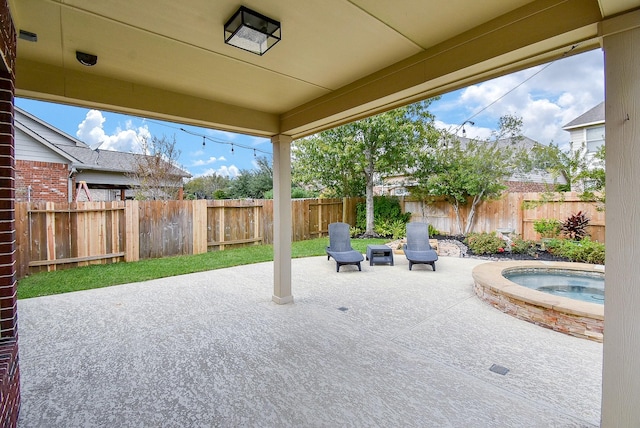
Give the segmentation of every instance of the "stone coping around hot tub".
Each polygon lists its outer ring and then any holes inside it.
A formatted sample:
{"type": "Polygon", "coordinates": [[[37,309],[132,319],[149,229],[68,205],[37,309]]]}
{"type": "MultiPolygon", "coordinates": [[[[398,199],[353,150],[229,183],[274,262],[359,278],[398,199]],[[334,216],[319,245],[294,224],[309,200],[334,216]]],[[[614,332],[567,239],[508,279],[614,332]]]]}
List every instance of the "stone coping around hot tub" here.
{"type": "Polygon", "coordinates": [[[527,269],[554,270],[568,270],[598,273],[604,273],[604,266],[584,263],[533,261],[500,261],[482,264],[475,267],[472,273],[476,285],[497,292],[514,299],[538,306],[554,310],[558,312],[581,317],[586,317],[599,320],[604,320],[604,305],[582,301],[554,295],[531,289],[517,284],[504,277],[504,273],[515,270],[527,269]]]}

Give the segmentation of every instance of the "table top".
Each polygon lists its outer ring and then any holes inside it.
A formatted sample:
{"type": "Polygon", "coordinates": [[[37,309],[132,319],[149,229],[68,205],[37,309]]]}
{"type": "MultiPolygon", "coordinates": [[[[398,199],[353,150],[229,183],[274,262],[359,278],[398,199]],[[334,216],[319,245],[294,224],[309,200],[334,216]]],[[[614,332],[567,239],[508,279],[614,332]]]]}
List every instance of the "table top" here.
{"type": "Polygon", "coordinates": [[[391,250],[391,248],[386,245],[367,245],[367,248],[371,250],[391,250]]]}

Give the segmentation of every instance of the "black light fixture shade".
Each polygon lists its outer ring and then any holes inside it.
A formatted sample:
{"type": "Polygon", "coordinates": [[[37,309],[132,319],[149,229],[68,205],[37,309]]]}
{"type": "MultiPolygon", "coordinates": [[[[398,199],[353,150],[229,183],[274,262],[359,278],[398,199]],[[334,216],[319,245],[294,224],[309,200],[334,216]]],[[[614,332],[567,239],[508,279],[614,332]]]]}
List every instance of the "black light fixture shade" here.
{"type": "Polygon", "coordinates": [[[256,54],[261,56],[281,40],[281,31],[280,22],[274,20],[245,7],[241,6],[238,10],[226,23],[224,27],[224,33],[225,43],[256,54]]]}

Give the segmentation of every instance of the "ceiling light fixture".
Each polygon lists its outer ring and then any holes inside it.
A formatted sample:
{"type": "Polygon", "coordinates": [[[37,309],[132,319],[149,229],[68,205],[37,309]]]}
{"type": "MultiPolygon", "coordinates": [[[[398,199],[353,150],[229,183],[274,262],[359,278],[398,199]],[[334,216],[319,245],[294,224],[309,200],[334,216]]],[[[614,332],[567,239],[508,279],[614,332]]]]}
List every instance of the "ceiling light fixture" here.
{"type": "Polygon", "coordinates": [[[280,22],[274,20],[245,7],[241,6],[235,14],[228,20],[224,26],[224,35],[225,43],[256,54],[261,56],[281,40],[281,31],[280,22]]]}
{"type": "Polygon", "coordinates": [[[94,66],[97,62],[97,56],[95,55],[90,54],[78,51],[76,51],[76,57],[77,59],[82,65],[87,66],[94,66]]]}

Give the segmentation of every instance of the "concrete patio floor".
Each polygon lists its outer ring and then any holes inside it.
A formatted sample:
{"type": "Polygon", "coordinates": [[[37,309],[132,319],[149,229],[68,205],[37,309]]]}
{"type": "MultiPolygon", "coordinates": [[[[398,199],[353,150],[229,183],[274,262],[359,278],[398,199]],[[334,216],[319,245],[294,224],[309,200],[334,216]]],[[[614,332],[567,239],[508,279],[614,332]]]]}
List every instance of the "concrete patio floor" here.
{"type": "Polygon", "coordinates": [[[470,270],[483,260],[441,257],[436,272],[422,265],[409,272],[406,258],[396,255],[396,266],[363,264],[363,272],[350,265],[335,273],[335,262],[319,257],[294,260],[292,269],[294,304],[281,306],[272,303],[273,263],[258,264],[74,293],[18,301],[22,402],[19,427],[336,427],[599,427],[600,416],[602,344],[567,336],[507,316],[474,297],[470,270]],[[506,376],[488,370],[494,364],[510,369],[506,376]]]}

